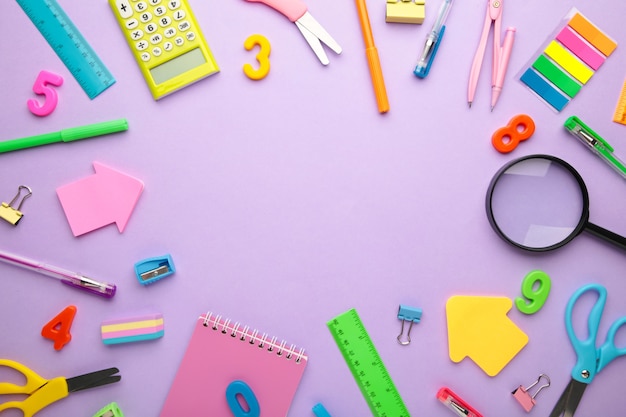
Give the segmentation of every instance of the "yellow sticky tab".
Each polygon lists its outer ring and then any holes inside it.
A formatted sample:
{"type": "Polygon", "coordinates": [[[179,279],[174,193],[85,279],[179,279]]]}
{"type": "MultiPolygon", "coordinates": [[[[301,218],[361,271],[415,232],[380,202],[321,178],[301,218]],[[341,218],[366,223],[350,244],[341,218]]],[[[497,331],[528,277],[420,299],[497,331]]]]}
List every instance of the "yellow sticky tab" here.
{"type": "Polygon", "coordinates": [[[507,314],[511,309],[513,304],[511,299],[504,297],[466,296],[453,296],[446,303],[447,324],[448,328],[449,355],[452,362],[459,362],[467,356],[471,359],[490,376],[495,376],[515,357],[528,342],[528,336],[509,319],[507,314]]]}
{"type": "Polygon", "coordinates": [[[579,81],[584,84],[591,78],[594,73],[594,71],[585,65],[567,50],[555,41],[552,41],[544,51],[547,56],[548,56],[575,78],[579,81]]]}

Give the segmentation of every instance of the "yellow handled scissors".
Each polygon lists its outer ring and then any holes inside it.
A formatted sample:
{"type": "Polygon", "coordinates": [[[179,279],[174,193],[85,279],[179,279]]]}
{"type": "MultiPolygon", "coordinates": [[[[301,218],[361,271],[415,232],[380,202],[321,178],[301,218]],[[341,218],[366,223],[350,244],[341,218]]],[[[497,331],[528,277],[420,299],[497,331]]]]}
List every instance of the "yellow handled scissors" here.
{"type": "Polygon", "coordinates": [[[70,378],[58,377],[48,380],[43,378],[27,367],[15,361],[0,358],[0,366],[11,368],[26,376],[26,381],[24,385],[20,385],[6,382],[0,382],[0,395],[19,394],[24,394],[28,397],[22,401],[10,401],[0,404],[0,415],[4,410],[15,408],[23,412],[24,417],[30,417],[49,405],[68,396],[70,393],[116,382],[121,379],[117,368],[111,368],[70,378]]]}

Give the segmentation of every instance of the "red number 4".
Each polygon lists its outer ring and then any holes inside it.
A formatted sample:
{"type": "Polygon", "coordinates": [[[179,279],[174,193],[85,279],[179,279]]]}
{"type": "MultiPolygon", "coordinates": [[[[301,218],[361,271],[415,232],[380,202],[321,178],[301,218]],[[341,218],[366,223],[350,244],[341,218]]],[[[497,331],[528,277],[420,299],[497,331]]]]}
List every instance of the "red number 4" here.
{"type": "Polygon", "coordinates": [[[77,310],[75,306],[71,305],[67,307],[50,321],[42,328],[41,335],[45,338],[50,339],[54,341],[54,349],[58,351],[62,349],[71,339],[70,329],[74,319],[77,310]]]}

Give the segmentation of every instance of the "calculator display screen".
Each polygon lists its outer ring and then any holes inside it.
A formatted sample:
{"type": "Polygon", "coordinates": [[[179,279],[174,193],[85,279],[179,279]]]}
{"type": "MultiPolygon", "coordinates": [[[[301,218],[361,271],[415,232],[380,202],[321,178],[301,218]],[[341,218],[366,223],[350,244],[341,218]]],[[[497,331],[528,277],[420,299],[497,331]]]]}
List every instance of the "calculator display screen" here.
{"type": "Polygon", "coordinates": [[[207,62],[200,48],[196,48],[190,51],[151,69],[150,72],[154,81],[157,85],[169,80],[170,79],[207,62]]]}

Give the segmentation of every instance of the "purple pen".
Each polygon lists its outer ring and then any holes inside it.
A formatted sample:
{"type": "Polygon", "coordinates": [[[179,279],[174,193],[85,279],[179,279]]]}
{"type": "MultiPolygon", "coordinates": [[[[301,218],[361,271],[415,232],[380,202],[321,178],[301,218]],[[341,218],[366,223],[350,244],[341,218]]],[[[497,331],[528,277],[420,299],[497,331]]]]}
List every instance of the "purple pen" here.
{"type": "Polygon", "coordinates": [[[64,284],[73,287],[78,288],[93,294],[108,298],[112,298],[115,294],[116,290],[116,286],[112,284],[99,282],[77,273],[65,270],[61,268],[42,263],[19,256],[0,250],[0,261],[39,273],[46,276],[58,279],[64,284]]]}

